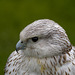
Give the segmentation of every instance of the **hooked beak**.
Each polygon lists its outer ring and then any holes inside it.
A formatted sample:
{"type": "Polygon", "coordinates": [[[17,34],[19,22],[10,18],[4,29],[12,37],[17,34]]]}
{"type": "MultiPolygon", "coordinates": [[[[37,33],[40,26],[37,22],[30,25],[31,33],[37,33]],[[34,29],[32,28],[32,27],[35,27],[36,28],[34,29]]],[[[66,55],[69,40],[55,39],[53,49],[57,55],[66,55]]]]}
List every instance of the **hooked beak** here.
{"type": "Polygon", "coordinates": [[[21,41],[20,39],[19,41],[16,45],[16,52],[18,53],[19,50],[24,50],[26,46],[25,47],[26,44],[22,42],[21,41]]]}

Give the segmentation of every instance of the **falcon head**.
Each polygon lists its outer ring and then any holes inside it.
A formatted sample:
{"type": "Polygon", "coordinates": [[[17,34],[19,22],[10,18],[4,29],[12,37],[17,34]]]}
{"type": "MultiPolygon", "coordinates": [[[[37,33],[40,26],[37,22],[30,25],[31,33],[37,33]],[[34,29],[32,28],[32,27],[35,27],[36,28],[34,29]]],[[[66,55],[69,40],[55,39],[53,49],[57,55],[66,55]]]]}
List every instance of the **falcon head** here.
{"type": "Polygon", "coordinates": [[[64,29],[56,23],[54,21],[46,19],[41,19],[43,20],[38,20],[33,22],[33,23],[30,24],[21,31],[20,35],[20,39],[16,46],[16,51],[22,50],[20,51],[23,52],[25,56],[30,57],[43,58],[48,57],[46,58],[50,57],[55,56],[62,54],[67,53],[71,50],[71,43],[70,43],[68,38],[66,34],[64,29]]]}

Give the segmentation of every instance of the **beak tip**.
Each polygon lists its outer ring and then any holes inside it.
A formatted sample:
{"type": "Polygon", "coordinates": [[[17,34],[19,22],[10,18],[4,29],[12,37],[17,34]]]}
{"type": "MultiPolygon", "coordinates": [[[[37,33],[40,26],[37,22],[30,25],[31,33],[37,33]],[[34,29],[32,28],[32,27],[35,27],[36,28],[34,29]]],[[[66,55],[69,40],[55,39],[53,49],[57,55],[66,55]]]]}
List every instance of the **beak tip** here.
{"type": "Polygon", "coordinates": [[[18,49],[16,49],[17,54],[18,53],[18,49]]]}

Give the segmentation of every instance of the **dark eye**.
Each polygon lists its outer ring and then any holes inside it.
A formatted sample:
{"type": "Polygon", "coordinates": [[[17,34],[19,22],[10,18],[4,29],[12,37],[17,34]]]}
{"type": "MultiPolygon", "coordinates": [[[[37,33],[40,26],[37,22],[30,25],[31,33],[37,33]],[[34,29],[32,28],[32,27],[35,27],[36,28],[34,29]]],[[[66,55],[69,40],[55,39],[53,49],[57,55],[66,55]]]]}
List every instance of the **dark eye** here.
{"type": "Polygon", "coordinates": [[[23,43],[23,41],[20,42],[23,43]]]}
{"type": "Polygon", "coordinates": [[[38,41],[38,37],[33,37],[32,40],[34,42],[38,41]]]}

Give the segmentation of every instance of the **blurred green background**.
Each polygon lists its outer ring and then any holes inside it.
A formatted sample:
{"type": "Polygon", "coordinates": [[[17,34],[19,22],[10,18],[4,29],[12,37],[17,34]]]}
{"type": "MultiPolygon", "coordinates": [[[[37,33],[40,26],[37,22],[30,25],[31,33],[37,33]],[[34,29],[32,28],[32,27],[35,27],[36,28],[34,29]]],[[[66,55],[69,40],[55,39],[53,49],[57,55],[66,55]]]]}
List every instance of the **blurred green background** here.
{"type": "Polygon", "coordinates": [[[0,0],[0,75],[3,75],[4,73],[4,67],[6,63],[8,57],[11,53],[11,52],[15,50],[15,46],[17,42],[19,39],[19,34],[22,29],[27,25],[36,20],[41,19],[45,19],[45,18],[53,20],[60,24],[66,31],[72,44],[75,45],[75,1],[73,0],[0,0]]]}

